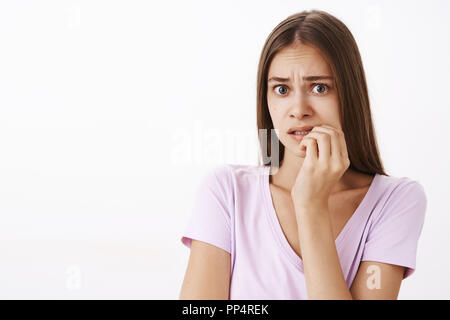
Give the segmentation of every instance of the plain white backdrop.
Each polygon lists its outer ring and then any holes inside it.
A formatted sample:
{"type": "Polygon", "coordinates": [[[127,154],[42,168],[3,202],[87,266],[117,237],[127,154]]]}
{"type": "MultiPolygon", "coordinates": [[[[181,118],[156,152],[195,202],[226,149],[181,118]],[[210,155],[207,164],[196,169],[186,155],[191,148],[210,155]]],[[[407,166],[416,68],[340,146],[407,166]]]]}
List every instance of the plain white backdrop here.
{"type": "Polygon", "coordinates": [[[425,223],[419,243],[416,272],[402,283],[399,299],[450,299],[450,205],[448,198],[450,175],[449,129],[450,125],[449,81],[450,65],[450,5],[448,1],[96,1],[0,1],[0,299],[178,299],[190,251],[179,241],[191,213],[194,193],[203,174],[211,167],[222,163],[257,164],[256,99],[256,76],[258,60],[265,40],[274,27],[289,15],[307,9],[321,9],[333,14],[347,25],[357,41],[365,68],[373,117],[382,160],[389,175],[417,180],[424,186],[428,201],[425,223]]]}

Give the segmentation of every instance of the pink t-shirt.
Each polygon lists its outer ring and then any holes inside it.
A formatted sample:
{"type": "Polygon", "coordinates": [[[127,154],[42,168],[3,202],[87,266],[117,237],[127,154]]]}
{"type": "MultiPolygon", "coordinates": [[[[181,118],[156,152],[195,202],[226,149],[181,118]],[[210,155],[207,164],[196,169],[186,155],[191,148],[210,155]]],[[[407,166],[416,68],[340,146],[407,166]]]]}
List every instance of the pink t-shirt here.
{"type": "MultiPolygon", "coordinates": [[[[302,261],[289,244],[283,232],[274,209],[269,184],[269,166],[260,166],[224,164],[208,170],[198,187],[191,216],[181,238],[182,243],[190,248],[191,239],[200,240],[221,248],[230,253],[231,263],[230,299],[308,299],[302,261]]],[[[423,226],[427,200],[421,183],[406,177],[398,178],[376,174],[364,198],[339,235],[335,243],[346,283],[350,289],[361,261],[377,261],[406,267],[404,278],[412,274],[415,270],[418,241],[423,226]]]]}

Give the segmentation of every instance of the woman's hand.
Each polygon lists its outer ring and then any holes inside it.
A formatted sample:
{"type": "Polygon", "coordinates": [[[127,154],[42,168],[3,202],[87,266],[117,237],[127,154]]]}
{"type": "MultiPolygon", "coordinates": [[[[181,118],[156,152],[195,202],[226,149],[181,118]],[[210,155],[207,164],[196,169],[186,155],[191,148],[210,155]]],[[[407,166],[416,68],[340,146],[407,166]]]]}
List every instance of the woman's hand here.
{"type": "Polygon", "coordinates": [[[303,138],[299,145],[300,150],[305,156],[302,167],[298,174],[291,192],[291,196],[296,207],[305,208],[317,207],[324,208],[328,208],[328,199],[334,186],[340,179],[348,168],[350,164],[348,157],[344,133],[340,130],[328,125],[322,125],[313,128],[311,132],[303,138]]]}

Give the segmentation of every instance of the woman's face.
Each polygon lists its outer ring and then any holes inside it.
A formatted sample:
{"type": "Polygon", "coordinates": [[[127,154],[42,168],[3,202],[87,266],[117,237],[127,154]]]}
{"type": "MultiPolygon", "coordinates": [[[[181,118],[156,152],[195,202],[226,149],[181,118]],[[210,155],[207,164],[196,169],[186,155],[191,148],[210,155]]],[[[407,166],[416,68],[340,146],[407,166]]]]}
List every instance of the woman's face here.
{"type": "Polygon", "coordinates": [[[267,101],[274,128],[279,130],[277,134],[278,138],[285,147],[285,152],[300,155],[299,142],[287,133],[291,127],[329,125],[342,130],[339,117],[339,103],[332,72],[327,62],[315,48],[307,45],[299,44],[286,48],[276,54],[271,63],[268,74],[267,93],[267,101]],[[325,79],[313,78],[318,76],[330,77],[325,79]]]}

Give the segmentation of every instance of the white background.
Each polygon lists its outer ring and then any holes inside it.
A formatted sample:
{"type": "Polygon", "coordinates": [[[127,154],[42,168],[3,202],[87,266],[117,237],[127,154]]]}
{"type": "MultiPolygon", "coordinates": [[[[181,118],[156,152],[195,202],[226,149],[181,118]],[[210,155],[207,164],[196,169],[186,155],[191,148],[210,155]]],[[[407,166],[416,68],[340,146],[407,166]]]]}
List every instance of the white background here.
{"type": "Polygon", "coordinates": [[[427,214],[418,249],[416,272],[402,283],[399,299],[448,299],[450,283],[450,205],[448,200],[450,117],[449,88],[450,58],[450,6],[448,1],[100,1],[0,1],[0,299],[177,299],[190,252],[179,240],[190,216],[194,193],[201,177],[209,167],[222,163],[257,164],[256,105],[256,76],[258,60],[265,40],[274,27],[289,15],[307,9],[321,9],[333,14],[348,26],[358,43],[366,72],[376,132],[383,162],[389,175],[417,180],[424,186],[428,200],[427,214]]]}

